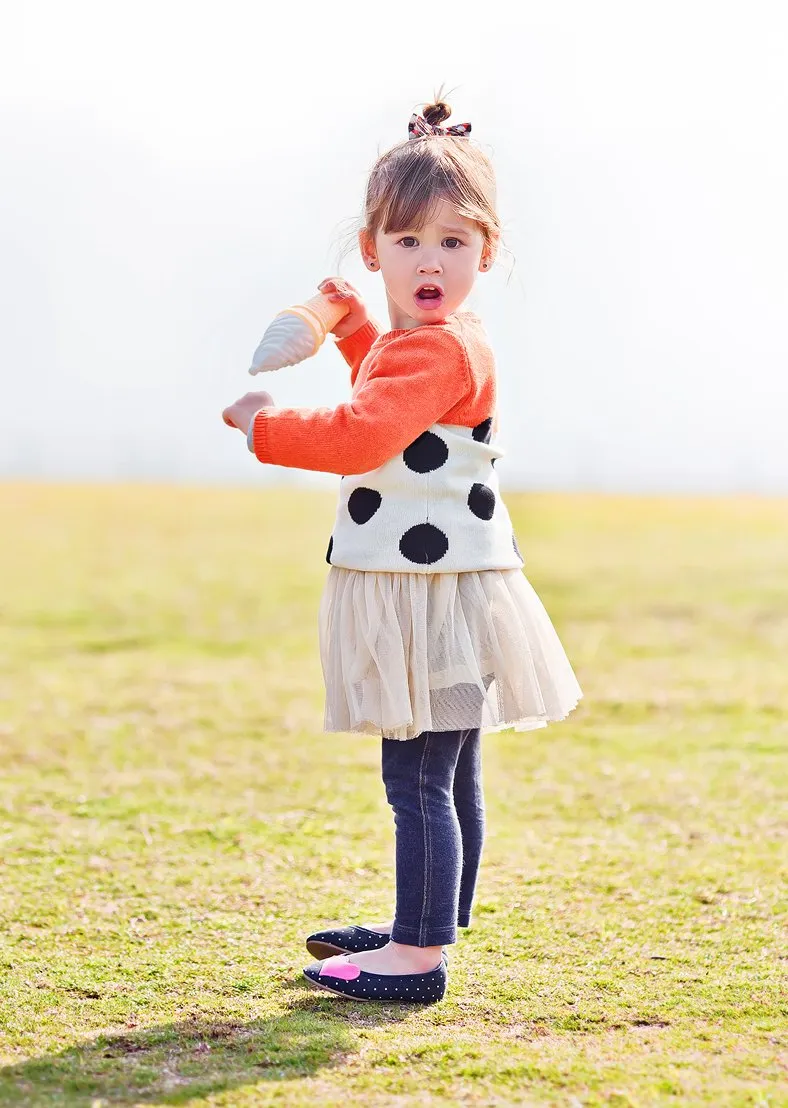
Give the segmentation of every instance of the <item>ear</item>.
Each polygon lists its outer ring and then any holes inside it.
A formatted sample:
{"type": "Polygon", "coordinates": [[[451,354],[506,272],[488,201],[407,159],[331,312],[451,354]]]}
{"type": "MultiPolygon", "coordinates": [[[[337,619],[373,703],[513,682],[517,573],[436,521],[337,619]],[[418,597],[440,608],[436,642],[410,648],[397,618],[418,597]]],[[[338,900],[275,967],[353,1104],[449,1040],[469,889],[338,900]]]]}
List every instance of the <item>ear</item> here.
{"type": "Polygon", "coordinates": [[[358,232],[358,239],[360,251],[365,264],[372,260],[377,260],[374,240],[367,229],[365,228],[358,232]]]}
{"type": "Polygon", "coordinates": [[[490,267],[491,268],[497,254],[497,248],[494,244],[489,246],[485,246],[480,257],[479,268],[481,272],[489,272],[490,267]],[[487,268],[483,270],[482,265],[485,261],[488,262],[487,268]]]}
{"type": "Polygon", "coordinates": [[[487,273],[492,266],[497,255],[500,237],[498,234],[492,234],[489,238],[485,238],[479,264],[480,271],[487,273]],[[481,266],[484,261],[488,261],[488,266],[486,270],[482,270],[481,266]]]}

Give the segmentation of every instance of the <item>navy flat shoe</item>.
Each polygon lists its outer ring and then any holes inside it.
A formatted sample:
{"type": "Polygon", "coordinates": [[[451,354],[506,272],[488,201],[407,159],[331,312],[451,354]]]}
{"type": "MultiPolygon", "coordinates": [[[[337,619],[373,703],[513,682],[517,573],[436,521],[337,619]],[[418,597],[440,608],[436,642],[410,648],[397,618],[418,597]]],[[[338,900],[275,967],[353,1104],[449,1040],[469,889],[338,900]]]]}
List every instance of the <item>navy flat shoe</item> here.
{"type": "Polygon", "coordinates": [[[306,939],[306,947],[310,954],[319,961],[338,954],[351,953],[380,949],[390,941],[390,934],[377,932],[358,926],[349,926],[343,928],[331,929],[315,932],[306,939]]]}
{"type": "MultiPolygon", "coordinates": [[[[315,932],[306,939],[306,947],[310,954],[318,960],[323,960],[335,955],[380,949],[388,943],[391,937],[389,933],[380,933],[358,926],[348,926],[343,928],[331,929],[315,932]]],[[[443,961],[448,963],[448,955],[444,947],[442,956],[443,961]]]]}
{"type": "Polygon", "coordinates": [[[447,968],[443,959],[438,967],[426,973],[398,975],[384,975],[367,972],[347,960],[346,956],[339,955],[317,962],[304,969],[304,976],[316,985],[340,996],[360,1000],[430,1004],[442,1000],[445,994],[447,982],[447,968]]]}

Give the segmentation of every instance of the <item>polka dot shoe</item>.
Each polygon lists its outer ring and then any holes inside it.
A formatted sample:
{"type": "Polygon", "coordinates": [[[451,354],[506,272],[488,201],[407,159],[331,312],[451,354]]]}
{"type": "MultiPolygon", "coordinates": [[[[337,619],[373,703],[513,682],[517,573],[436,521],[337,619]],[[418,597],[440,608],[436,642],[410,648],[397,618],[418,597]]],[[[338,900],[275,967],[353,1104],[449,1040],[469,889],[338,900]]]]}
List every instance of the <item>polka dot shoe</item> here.
{"type": "MultiPolygon", "coordinates": [[[[373,931],[360,926],[348,926],[343,928],[331,929],[315,932],[306,939],[306,947],[313,957],[320,960],[339,954],[355,953],[383,948],[390,941],[390,934],[373,931]]],[[[442,957],[444,962],[448,962],[448,955],[444,947],[442,957]]]]}
{"type": "Polygon", "coordinates": [[[380,949],[389,943],[390,934],[377,932],[358,926],[349,926],[342,928],[325,930],[314,933],[306,939],[306,946],[310,954],[318,960],[326,959],[333,955],[380,949]]]}
{"type": "Polygon", "coordinates": [[[447,969],[444,959],[434,970],[424,973],[397,975],[386,975],[371,973],[348,961],[346,955],[339,955],[317,962],[304,969],[304,975],[316,985],[338,995],[360,1000],[430,1004],[442,1000],[445,994],[447,982],[447,969]]]}

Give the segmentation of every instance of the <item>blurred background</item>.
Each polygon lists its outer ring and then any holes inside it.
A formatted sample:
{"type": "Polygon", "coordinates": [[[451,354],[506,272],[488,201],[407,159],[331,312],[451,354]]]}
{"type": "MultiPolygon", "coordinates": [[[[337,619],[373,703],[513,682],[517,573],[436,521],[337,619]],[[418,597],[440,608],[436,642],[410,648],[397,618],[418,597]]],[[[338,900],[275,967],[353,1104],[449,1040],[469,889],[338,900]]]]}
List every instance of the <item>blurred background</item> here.
{"type": "Polygon", "coordinates": [[[432,14],[352,2],[336,6],[179,3],[28,0],[4,11],[0,50],[0,269],[2,397],[0,404],[0,478],[333,486],[336,477],[260,466],[220,418],[221,409],[249,389],[268,388],[281,405],[335,405],[348,397],[347,367],[329,340],[316,358],[265,378],[246,375],[251,354],[274,314],[313,294],[321,278],[340,271],[363,291],[378,322],[388,324],[382,277],[362,270],[355,248],[339,264],[340,248],[361,213],[365,177],[379,153],[406,136],[408,119],[443,85],[456,122],[468,121],[497,168],[505,247],[491,274],[481,276],[467,306],[482,316],[496,353],[500,382],[502,485],[517,489],[643,492],[788,492],[788,327],[788,153],[783,135],[788,105],[788,13],[779,3],[527,3],[518,7],[459,4],[432,14]]]}
{"type": "Polygon", "coordinates": [[[788,688],[788,214],[788,9],[783,2],[681,0],[412,5],[23,0],[0,9],[0,870],[0,1105],[216,1104],[359,1108],[404,1104],[783,1105],[788,1052],[785,993],[788,688]],[[276,373],[249,377],[249,360],[271,318],[339,271],[361,289],[380,325],[389,323],[382,280],[343,249],[358,222],[368,170],[440,88],[496,166],[505,250],[471,295],[497,354],[502,483],[528,576],[558,632],[585,695],[575,713],[545,731],[484,738],[489,825],[475,922],[452,955],[452,995],[438,1017],[341,1013],[300,987],[304,935],[320,925],[387,918],[393,860],[390,813],[379,778],[380,742],[346,734],[325,742],[317,616],[340,478],[260,465],[220,412],[248,390],[270,389],[279,405],[334,406],[349,397],[348,369],[331,338],[314,359],[276,373]]]}

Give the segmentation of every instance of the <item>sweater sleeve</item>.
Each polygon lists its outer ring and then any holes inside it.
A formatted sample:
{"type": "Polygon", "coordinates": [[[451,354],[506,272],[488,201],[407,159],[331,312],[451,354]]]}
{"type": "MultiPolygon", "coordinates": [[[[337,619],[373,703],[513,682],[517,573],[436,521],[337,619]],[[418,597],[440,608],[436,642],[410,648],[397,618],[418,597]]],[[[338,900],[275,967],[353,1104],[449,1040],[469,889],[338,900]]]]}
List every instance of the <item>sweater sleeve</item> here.
{"type": "Polygon", "coordinates": [[[335,345],[351,368],[351,386],[354,385],[362,362],[368,353],[375,340],[382,332],[372,318],[350,335],[336,341],[335,345]]]}
{"type": "Polygon", "coordinates": [[[254,442],[253,438],[254,424],[254,415],[250,421],[247,433],[247,447],[250,452],[254,453],[254,442]]]}
{"type": "Polygon", "coordinates": [[[391,341],[380,350],[366,380],[352,400],[333,409],[263,408],[254,415],[252,438],[255,456],[263,463],[346,475],[364,473],[376,468],[399,453],[466,396],[472,385],[466,348],[458,336],[441,328],[426,326],[391,341]]]}

